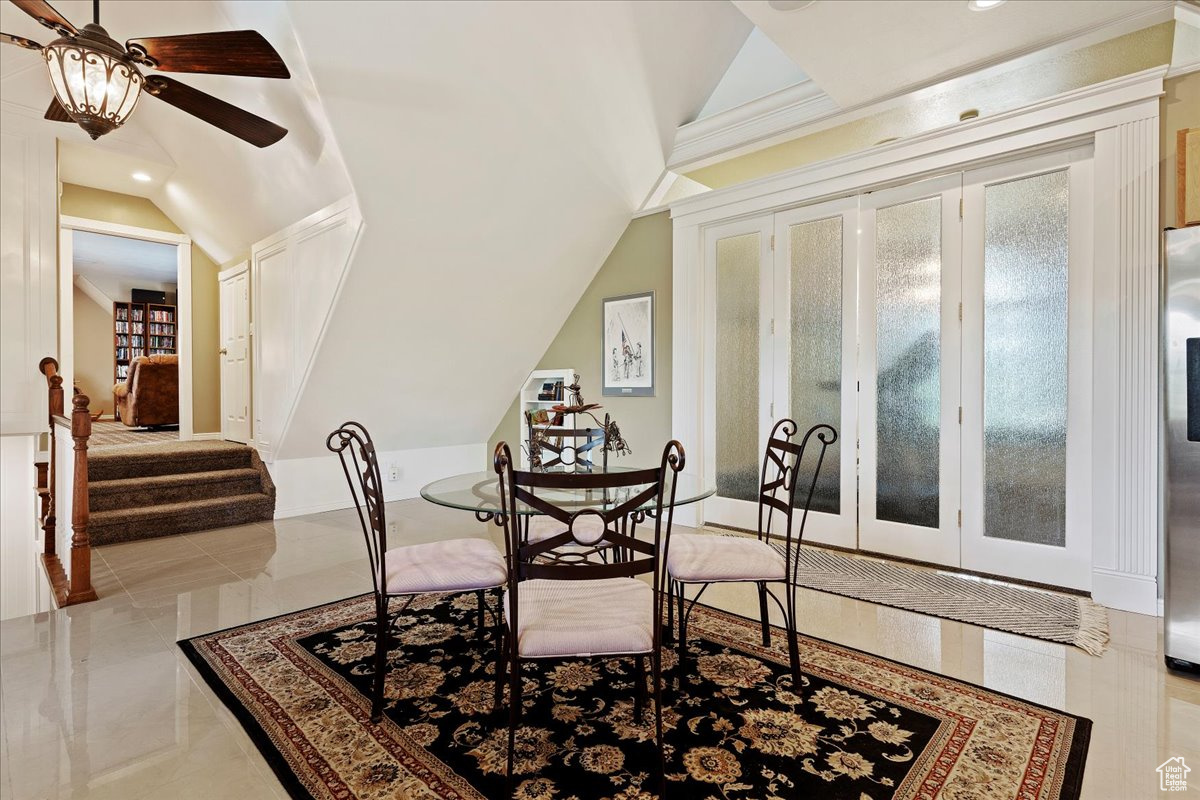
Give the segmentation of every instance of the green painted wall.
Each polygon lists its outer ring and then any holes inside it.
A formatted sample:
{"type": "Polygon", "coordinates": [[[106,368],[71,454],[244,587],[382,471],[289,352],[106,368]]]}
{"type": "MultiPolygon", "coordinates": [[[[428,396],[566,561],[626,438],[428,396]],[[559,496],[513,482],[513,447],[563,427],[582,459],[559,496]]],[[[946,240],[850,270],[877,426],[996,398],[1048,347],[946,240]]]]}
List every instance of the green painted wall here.
{"type": "MultiPolygon", "coordinates": [[[[220,432],[219,291],[217,279],[218,267],[207,254],[193,242],[191,249],[192,273],[192,342],[193,428],[195,433],[220,432]]],[[[70,184],[62,184],[60,214],[174,233],[185,233],[149,199],[70,184]]],[[[111,409],[111,396],[104,407],[111,409]]],[[[110,373],[112,366],[110,362],[106,368],[110,373]]]]}
{"type": "MultiPolygon", "coordinates": [[[[672,295],[672,224],[668,212],[632,220],[539,362],[536,369],[572,368],[579,373],[585,401],[603,403],[599,416],[608,411],[616,421],[633,452],[615,461],[620,465],[649,466],[660,462],[663,447],[671,437],[672,295]],[[655,369],[656,393],[654,397],[602,397],[601,335],[601,311],[603,298],[653,290],[655,294],[655,369]]],[[[490,469],[491,454],[499,441],[506,439],[516,454],[522,435],[517,402],[516,397],[490,439],[486,467],[490,469]]]]}

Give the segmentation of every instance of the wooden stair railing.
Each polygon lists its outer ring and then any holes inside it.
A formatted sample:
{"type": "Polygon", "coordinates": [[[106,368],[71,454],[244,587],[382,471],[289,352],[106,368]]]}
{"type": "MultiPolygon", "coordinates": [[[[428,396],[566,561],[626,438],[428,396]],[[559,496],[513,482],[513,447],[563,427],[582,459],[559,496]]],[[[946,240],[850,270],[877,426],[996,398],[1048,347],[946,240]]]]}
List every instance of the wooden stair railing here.
{"type": "Polygon", "coordinates": [[[49,404],[49,461],[43,495],[42,488],[42,468],[38,468],[39,497],[42,503],[42,528],[44,536],[42,563],[53,592],[56,605],[61,607],[98,599],[91,583],[91,551],[88,533],[89,508],[88,473],[88,439],[91,433],[91,419],[88,408],[89,398],[81,393],[73,396],[70,418],[64,415],[64,393],[56,359],[46,356],[39,364],[39,370],[47,377],[49,404]],[[71,495],[71,517],[70,576],[66,572],[56,546],[58,500],[57,495],[57,428],[68,430],[74,444],[71,495]]]}

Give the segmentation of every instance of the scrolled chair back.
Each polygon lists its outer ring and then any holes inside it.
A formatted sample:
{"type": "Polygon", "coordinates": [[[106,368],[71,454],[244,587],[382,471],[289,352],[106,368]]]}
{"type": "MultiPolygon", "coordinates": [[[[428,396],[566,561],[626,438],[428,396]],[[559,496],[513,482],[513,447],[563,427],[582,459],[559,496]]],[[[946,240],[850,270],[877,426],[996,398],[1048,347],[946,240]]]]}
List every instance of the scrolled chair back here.
{"type": "Polygon", "coordinates": [[[327,448],[338,455],[355,505],[367,548],[374,589],[377,596],[383,594],[386,583],[382,556],[387,550],[385,509],[381,475],[375,447],[369,433],[361,423],[349,421],[328,435],[326,442],[327,448]]]}
{"type": "Polygon", "coordinates": [[[837,431],[831,426],[823,423],[812,426],[798,444],[794,439],[799,427],[795,421],[786,418],[778,421],[770,434],[764,455],[758,502],[759,526],[759,539],[766,540],[773,535],[778,536],[774,525],[776,514],[783,516],[785,555],[790,578],[794,556],[800,545],[820,472],[827,450],[838,438],[837,431]],[[819,445],[810,479],[801,480],[806,454],[814,438],[819,445]],[[802,512],[798,530],[793,529],[793,515],[798,508],[802,512]],[[797,504],[797,493],[803,484],[807,486],[801,504],[797,504]]]}
{"type": "Polygon", "coordinates": [[[505,441],[497,445],[494,455],[494,468],[497,473],[502,512],[499,519],[505,530],[505,550],[508,561],[510,589],[515,591],[518,581],[534,578],[573,580],[634,576],[653,572],[656,592],[660,585],[662,564],[673,518],[677,475],[685,466],[684,450],[676,440],[666,444],[659,466],[632,470],[576,473],[514,470],[511,450],[505,441]],[[601,496],[615,497],[609,507],[576,509],[556,504],[537,492],[541,490],[592,490],[601,496]],[[564,531],[540,541],[523,542],[521,517],[532,511],[550,518],[563,525],[564,531]],[[649,517],[653,518],[653,538],[640,539],[635,536],[635,526],[649,517]],[[606,562],[592,558],[605,548],[616,548],[628,556],[606,562]]]}

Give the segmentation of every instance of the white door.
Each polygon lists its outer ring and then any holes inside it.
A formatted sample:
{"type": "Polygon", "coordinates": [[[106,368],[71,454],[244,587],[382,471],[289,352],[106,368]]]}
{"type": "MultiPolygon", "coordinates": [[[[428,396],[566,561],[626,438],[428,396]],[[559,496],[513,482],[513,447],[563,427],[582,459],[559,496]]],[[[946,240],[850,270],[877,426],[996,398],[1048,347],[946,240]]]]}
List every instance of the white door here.
{"type": "MultiPolygon", "coordinates": [[[[858,197],[848,197],[775,214],[774,283],[774,407],[778,417],[789,417],[798,423],[797,441],[815,424],[830,424],[838,433],[838,439],[825,454],[804,532],[804,540],[851,548],[857,547],[857,393],[856,382],[858,197]]],[[[812,440],[813,452],[806,452],[802,470],[814,467],[820,444],[812,440]]],[[[799,506],[807,500],[802,484],[795,499],[799,506]]]]}
{"type": "Polygon", "coordinates": [[[859,546],[865,550],[954,566],[959,566],[960,367],[961,173],[868,194],[861,198],[859,342],[860,350],[859,423],[860,427],[859,546]]]}
{"type": "Polygon", "coordinates": [[[1091,148],[1081,148],[966,173],[964,183],[962,564],[964,568],[1071,588],[1091,588],[1091,405],[1092,365],[1091,148]]]}
{"type": "Polygon", "coordinates": [[[250,400],[250,368],[249,271],[245,262],[219,274],[220,299],[221,413],[221,433],[224,440],[246,443],[250,441],[251,427],[249,410],[250,400]]]}
{"type": "Polygon", "coordinates": [[[773,218],[769,215],[707,229],[705,236],[706,357],[705,362],[705,475],[715,476],[716,495],[704,503],[705,522],[746,529],[757,529],[757,500],[764,446],[773,422],[773,380],[774,360],[770,329],[773,310],[773,275],[771,249],[773,218]]]}

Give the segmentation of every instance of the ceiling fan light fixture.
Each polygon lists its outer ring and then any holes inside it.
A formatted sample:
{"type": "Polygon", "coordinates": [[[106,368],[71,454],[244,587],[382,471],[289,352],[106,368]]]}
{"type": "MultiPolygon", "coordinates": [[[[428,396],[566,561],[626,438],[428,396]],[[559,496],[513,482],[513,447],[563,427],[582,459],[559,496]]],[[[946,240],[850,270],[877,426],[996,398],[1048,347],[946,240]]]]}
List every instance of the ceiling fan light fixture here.
{"type": "Polygon", "coordinates": [[[44,47],[43,54],[55,94],[69,116],[95,139],[121,126],[134,111],[145,81],[143,77],[121,48],[100,25],[92,23],[84,26],[77,36],[61,38],[44,47]]]}
{"type": "Polygon", "coordinates": [[[1005,3],[1008,0],[968,0],[967,4],[969,9],[975,11],[984,11],[993,9],[1005,3]]]}

